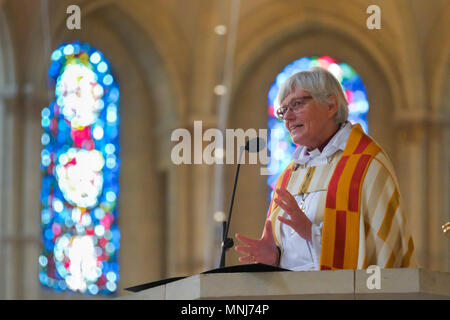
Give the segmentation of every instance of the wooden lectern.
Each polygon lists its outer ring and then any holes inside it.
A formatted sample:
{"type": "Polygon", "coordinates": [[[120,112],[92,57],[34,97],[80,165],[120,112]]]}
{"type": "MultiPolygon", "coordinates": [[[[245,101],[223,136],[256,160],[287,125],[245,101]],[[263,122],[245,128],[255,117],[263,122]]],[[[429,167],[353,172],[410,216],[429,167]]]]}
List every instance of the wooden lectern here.
{"type": "Polygon", "coordinates": [[[220,299],[318,299],[450,299],[450,273],[434,271],[419,268],[397,269],[379,269],[379,289],[370,284],[374,275],[364,270],[308,271],[290,271],[258,264],[237,266],[213,270],[193,276],[168,279],[127,289],[134,292],[119,297],[118,299],[149,300],[165,300],[220,299]]]}

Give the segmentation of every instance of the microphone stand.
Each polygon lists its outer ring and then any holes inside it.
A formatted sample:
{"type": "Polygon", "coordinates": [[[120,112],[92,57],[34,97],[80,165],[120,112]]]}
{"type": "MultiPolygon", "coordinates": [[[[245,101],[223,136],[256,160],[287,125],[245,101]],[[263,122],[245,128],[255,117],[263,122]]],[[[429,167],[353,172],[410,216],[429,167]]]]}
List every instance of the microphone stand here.
{"type": "MultiPolygon", "coordinates": [[[[234,200],[237,183],[240,168],[241,160],[242,155],[244,148],[241,147],[240,152],[239,159],[236,171],[235,178],[232,195],[230,206],[228,214],[228,220],[222,222],[223,226],[223,236],[222,249],[220,263],[220,268],[226,267],[225,266],[225,261],[226,251],[231,248],[233,247],[234,243],[233,239],[228,237],[228,233],[230,224],[232,211],[234,200]]],[[[248,151],[248,146],[246,144],[245,149],[247,149],[248,151]]]]}

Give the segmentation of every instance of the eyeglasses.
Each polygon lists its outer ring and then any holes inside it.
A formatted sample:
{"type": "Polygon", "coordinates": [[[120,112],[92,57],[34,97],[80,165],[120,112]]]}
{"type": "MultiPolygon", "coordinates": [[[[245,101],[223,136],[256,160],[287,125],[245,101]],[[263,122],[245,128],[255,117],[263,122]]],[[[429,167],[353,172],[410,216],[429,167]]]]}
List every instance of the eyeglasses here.
{"type": "Polygon", "coordinates": [[[295,113],[299,113],[303,108],[306,104],[305,100],[313,99],[313,97],[311,96],[305,96],[301,97],[293,98],[288,105],[283,106],[279,107],[276,111],[276,115],[278,119],[283,120],[284,120],[285,116],[286,112],[287,114],[288,109],[295,113]]]}

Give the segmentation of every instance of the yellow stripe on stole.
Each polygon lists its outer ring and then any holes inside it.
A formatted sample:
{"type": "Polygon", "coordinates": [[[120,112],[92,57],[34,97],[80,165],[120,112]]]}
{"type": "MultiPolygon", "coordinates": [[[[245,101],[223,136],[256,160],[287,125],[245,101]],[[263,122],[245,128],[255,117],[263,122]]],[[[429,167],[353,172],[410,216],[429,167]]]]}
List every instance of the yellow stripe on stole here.
{"type": "Polygon", "coordinates": [[[334,209],[330,209],[325,207],[323,228],[322,237],[322,245],[321,252],[320,265],[332,268],[333,264],[334,254],[335,241],[336,221],[336,212],[334,209]]]}
{"type": "Polygon", "coordinates": [[[347,211],[346,218],[346,237],[345,241],[344,262],[343,269],[349,269],[356,268],[358,260],[359,240],[359,219],[360,217],[359,212],[355,212],[347,211]]]}
{"type": "Polygon", "coordinates": [[[385,266],[385,268],[393,268],[394,266],[395,261],[396,257],[395,253],[393,250],[385,266]]]}
{"type": "Polygon", "coordinates": [[[408,250],[404,256],[403,256],[401,264],[401,267],[409,267],[410,265],[410,261],[414,250],[414,246],[412,237],[410,237],[408,243],[408,250]]]}
{"type": "Polygon", "coordinates": [[[345,148],[343,152],[343,156],[347,156],[352,155],[358,145],[363,134],[361,127],[359,124],[355,124],[351,131],[345,148]]]}
{"type": "Polygon", "coordinates": [[[385,268],[392,268],[396,267],[398,263],[399,263],[398,258],[401,254],[402,250],[402,236],[400,232],[400,227],[398,224],[394,224],[396,229],[394,233],[392,233],[391,238],[388,238],[386,244],[387,245],[389,246],[391,250],[391,254],[386,264],[385,268]]]}
{"type": "Polygon", "coordinates": [[[378,232],[378,236],[385,242],[388,236],[393,222],[394,216],[399,206],[399,194],[397,189],[394,189],[394,191],[387,206],[383,221],[378,232]]]}

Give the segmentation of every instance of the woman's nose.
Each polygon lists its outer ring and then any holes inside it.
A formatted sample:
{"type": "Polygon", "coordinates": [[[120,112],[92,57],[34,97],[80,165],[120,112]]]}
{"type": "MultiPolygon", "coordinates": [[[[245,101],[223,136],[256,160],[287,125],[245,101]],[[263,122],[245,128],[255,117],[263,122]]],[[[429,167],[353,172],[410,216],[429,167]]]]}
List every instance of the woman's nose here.
{"type": "Polygon", "coordinates": [[[285,121],[287,119],[295,119],[296,115],[295,114],[291,109],[292,108],[288,108],[286,111],[285,115],[284,116],[285,121]]]}

